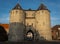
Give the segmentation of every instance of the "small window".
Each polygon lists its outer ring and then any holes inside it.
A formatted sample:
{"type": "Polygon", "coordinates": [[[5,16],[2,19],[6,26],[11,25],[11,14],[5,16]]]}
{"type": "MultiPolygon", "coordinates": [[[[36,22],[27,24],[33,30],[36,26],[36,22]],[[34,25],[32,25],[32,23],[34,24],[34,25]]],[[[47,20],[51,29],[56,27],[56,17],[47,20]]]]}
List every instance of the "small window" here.
{"type": "Polygon", "coordinates": [[[33,27],[33,22],[32,25],[33,27]]]}
{"type": "Polygon", "coordinates": [[[42,13],[44,12],[43,10],[42,13]]]}
{"type": "Polygon", "coordinates": [[[39,22],[37,21],[36,21],[37,23],[39,22]]]}
{"type": "Polygon", "coordinates": [[[43,25],[45,25],[45,22],[43,22],[43,25]]]}
{"type": "Polygon", "coordinates": [[[18,13],[18,11],[15,12],[18,13]]]}
{"type": "Polygon", "coordinates": [[[35,16],[35,14],[32,14],[32,16],[35,16]]]}
{"type": "Polygon", "coordinates": [[[46,10],[45,13],[47,13],[46,10]]]}

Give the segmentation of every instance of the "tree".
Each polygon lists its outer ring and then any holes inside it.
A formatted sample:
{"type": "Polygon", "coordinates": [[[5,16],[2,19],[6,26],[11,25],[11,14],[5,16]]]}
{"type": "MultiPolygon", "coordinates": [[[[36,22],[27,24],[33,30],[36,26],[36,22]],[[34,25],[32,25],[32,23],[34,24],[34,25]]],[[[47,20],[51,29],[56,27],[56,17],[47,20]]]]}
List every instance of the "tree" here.
{"type": "Polygon", "coordinates": [[[6,31],[5,30],[3,26],[0,26],[0,41],[7,41],[8,40],[8,36],[6,31]]]}

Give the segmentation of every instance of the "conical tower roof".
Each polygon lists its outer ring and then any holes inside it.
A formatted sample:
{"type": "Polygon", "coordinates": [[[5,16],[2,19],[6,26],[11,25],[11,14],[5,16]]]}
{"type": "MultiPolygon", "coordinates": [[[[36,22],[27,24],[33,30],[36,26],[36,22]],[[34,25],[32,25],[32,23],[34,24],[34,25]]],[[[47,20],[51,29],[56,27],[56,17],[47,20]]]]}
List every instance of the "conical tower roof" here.
{"type": "Polygon", "coordinates": [[[41,4],[38,9],[39,10],[48,10],[46,6],[43,4],[41,4]]]}
{"type": "Polygon", "coordinates": [[[21,10],[22,9],[20,5],[19,4],[18,2],[16,5],[12,10],[16,9],[20,9],[21,10]]]}

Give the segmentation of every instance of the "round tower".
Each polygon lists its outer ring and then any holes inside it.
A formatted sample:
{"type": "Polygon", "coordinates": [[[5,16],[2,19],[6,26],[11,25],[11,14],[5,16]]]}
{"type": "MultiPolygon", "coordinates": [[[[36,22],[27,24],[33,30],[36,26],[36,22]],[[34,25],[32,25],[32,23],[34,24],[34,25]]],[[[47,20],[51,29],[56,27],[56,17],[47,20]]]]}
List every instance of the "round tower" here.
{"type": "Polygon", "coordinates": [[[36,13],[36,17],[35,15],[36,19],[36,30],[38,31],[39,35],[39,40],[43,39],[44,40],[52,40],[51,30],[50,21],[50,11],[45,7],[47,6],[45,6],[42,4],[41,3],[40,7],[39,7],[37,12],[36,13]]]}
{"type": "Polygon", "coordinates": [[[24,12],[19,4],[17,4],[12,10],[10,13],[10,22],[9,35],[9,41],[21,41],[24,39],[23,35],[24,37],[24,32],[23,34],[24,28],[24,20],[25,16],[24,18],[24,12]]]}

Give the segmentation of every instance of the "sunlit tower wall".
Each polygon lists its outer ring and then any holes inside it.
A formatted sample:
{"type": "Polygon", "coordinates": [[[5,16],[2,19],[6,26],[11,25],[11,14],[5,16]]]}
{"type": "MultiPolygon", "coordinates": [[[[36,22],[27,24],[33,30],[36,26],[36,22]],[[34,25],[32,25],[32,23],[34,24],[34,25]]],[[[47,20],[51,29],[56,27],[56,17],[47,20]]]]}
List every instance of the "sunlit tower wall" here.
{"type": "Polygon", "coordinates": [[[10,23],[9,32],[9,36],[8,40],[11,41],[17,41],[15,42],[19,41],[23,41],[24,39],[24,20],[25,16],[24,18],[24,12],[19,4],[18,4],[11,10],[10,15],[10,23]]]}
{"type": "Polygon", "coordinates": [[[32,28],[35,28],[35,10],[27,9],[29,10],[25,10],[26,14],[25,24],[26,26],[30,25],[34,27],[32,28]]]}
{"type": "Polygon", "coordinates": [[[39,40],[41,40],[41,38],[45,40],[50,40],[48,41],[52,40],[51,30],[50,19],[50,12],[43,3],[42,5],[41,3],[40,7],[39,7],[37,12],[36,13],[36,17],[35,15],[36,19],[36,29],[39,33],[39,40]]]}

